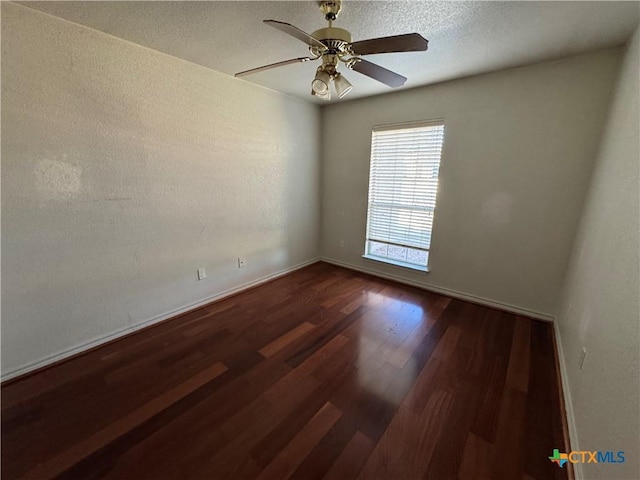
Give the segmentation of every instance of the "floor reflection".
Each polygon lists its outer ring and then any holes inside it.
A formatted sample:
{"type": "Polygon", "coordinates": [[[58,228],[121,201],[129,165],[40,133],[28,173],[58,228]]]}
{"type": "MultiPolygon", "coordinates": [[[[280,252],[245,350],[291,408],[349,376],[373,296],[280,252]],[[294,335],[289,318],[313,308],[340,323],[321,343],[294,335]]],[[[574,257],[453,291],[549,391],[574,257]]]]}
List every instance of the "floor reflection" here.
{"type": "Polygon", "coordinates": [[[408,297],[398,297],[397,290],[390,295],[383,290],[379,292],[366,291],[366,305],[369,309],[358,322],[358,333],[357,380],[359,385],[382,401],[398,406],[419,374],[417,363],[410,354],[415,350],[416,342],[423,338],[433,323],[424,299],[408,297]]]}

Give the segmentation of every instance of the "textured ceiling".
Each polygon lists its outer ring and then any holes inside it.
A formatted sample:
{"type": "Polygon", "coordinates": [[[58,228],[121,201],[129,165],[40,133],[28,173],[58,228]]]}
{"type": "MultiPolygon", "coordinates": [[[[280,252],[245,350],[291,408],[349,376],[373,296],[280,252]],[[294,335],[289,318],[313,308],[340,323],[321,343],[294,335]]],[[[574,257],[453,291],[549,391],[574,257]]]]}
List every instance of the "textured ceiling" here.
{"type": "MultiPolygon", "coordinates": [[[[622,44],[631,36],[640,18],[640,2],[528,2],[346,1],[335,26],[351,31],[354,41],[381,36],[418,32],[430,41],[428,52],[373,55],[365,58],[408,77],[407,88],[538,62],[622,44]]],[[[307,55],[306,45],[263,23],[262,19],[273,19],[291,23],[309,33],[327,25],[315,3],[310,1],[160,2],[89,1],[85,2],[50,2],[23,2],[27,6],[228,74],[283,60],[307,55]]],[[[263,72],[237,80],[251,82],[311,101],[323,102],[310,96],[310,86],[318,61],[287,66],[263,72]]],[[[345,100],[389,92],[390,88],[355,72],[347,71],[345,75],[355,87],[345,100]]]]}

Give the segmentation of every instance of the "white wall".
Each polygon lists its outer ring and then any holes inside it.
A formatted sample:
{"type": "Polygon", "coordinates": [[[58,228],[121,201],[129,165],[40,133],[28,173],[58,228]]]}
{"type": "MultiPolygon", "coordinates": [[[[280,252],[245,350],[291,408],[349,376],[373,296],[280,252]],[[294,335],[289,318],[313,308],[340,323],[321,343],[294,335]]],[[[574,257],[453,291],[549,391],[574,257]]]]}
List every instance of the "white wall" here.
{"type": "Polygon", "coordinates": [[[614,49],[537,65],[328,106],[323,109],[323,178],[322,253],[327,259],[397,277],[408,281],[452,291],[547,316],[553,316],[603,125],[621,51],[614,49]],[[445,137],[428,274],[362,259],[365,237],[371,128],[376,125],[437,118],[445,118],[445,137]]]}
{"type": "Polygon", "coordinates": [[[320,113],[318,107],[251,84],[23,7],[2,1],[2,333],[2,371],[4,376],[78,346],[318,257],[320,113]],[[205,266],[209,278],[196,282],[196,268],[205,266]],[[238,270],[235,259],[242,255],[248,259],[246,269],[238,270]]]}
{"type": "Polygon", "coordinates": [[[569,385],[578,444],[572,448],[586,450],[625,450],[626,456],[625,464],[587,464],[583,466],[584,479],[640,479],[640,404],[640,192],[640,115],[639,111],[640,53],[640,34],[637,30],[629,45],[618,82],[578,232],[557,318],[564,355],[565,379],[569,385]],[[578,365],[583,345],[588,350],[582,371],[578,365]]]}

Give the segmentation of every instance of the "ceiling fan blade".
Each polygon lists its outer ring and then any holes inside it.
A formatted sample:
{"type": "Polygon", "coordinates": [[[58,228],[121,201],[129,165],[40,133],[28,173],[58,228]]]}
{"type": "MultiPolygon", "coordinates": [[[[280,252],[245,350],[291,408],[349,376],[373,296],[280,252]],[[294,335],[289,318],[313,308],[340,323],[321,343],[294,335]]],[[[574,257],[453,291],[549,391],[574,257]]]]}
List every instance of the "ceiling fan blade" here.
{"type": "Polygon", "coordinates": [[[376,80],[393,88],[402,86],[406,83],[407,78],[396,73],[371,62],[362,59],[358,59],[349,67],[353,70],[376,80]]]}
{"type": "Polygon", "coordinates": [[[310,46],[318,47],[323,49],[326,48],[324,44],[315,38],[291,24],[274,20],[263,20],[263,22],[296,38],[300,40],[310,46]]]}
{"type": "Polygon", "coordinates": [[[283,61],[267,65],[244,71],[235,74],[234,77],[242,77],[248,75],[275,68],[282,66],[298,63],[304,62],[312,60],[311,58],[307,57],[299,57],[299,58],[283,61]]]}
{"type": "Polygon", "coordinates": [[[355,42],[350,45],[352,52],[357,55],[364,55],[385,53],[421,51],[426,51],[428,47],[428,41],[416,32],[408,34],[384,37],[377,38],[355,42]]]}

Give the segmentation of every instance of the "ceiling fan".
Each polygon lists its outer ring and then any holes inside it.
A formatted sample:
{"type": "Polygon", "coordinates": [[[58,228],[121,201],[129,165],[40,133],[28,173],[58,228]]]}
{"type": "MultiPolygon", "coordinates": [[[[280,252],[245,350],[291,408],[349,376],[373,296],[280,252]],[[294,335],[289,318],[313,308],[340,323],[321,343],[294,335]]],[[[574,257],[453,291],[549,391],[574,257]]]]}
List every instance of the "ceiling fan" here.
{"type": "Polygon", "coordinates": [[[350,69],[367,76],[393,88],[403,86],[407,79],[401,75],[361,58],[364,55],[400,52],[427,51],[428,41],[417,33],[412,33],[353,42],[349,31],[332,26],[342,8],[342,0],[323,0],[317,2],[329,25],[327,28],[322,28],[309,34],[288,23],[272,20],[264,20],[263,22],[300,40],[308,45],[311,56],[282,61],[237,73],[235,77],[241,77],[278,67],[298,63],[321,59],[322,63],[317,69],[315,77],[312,82],[311,95],[330,101],[331,95],[330,85],[332,80],[339,98],[343,97],[353,89],[351,83],[337,71],[338,63],[342,62],[350,69]]]}

